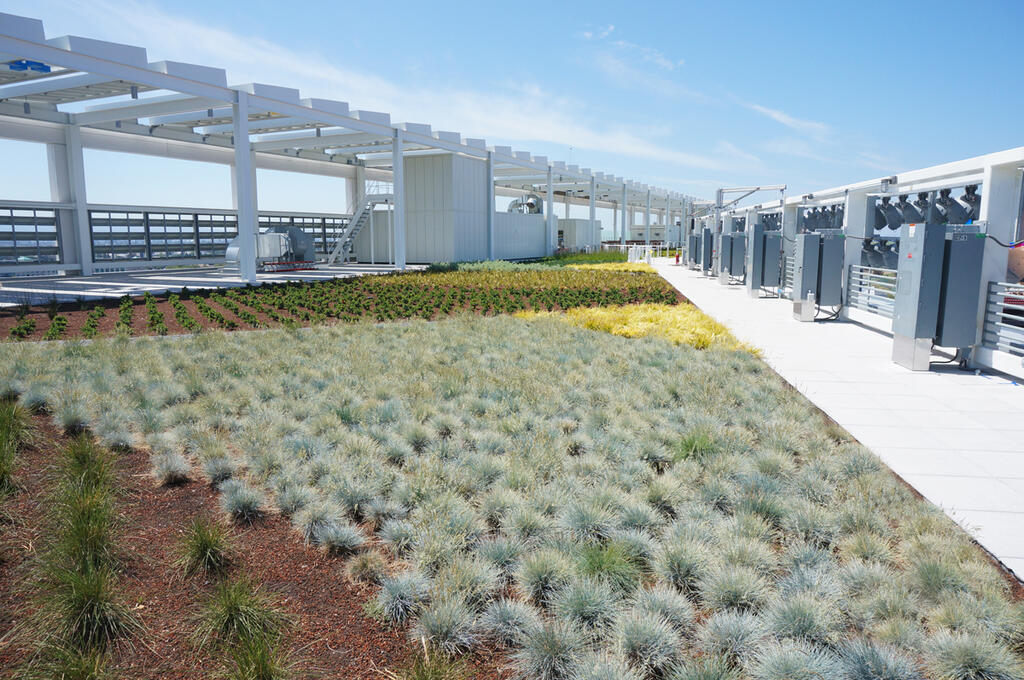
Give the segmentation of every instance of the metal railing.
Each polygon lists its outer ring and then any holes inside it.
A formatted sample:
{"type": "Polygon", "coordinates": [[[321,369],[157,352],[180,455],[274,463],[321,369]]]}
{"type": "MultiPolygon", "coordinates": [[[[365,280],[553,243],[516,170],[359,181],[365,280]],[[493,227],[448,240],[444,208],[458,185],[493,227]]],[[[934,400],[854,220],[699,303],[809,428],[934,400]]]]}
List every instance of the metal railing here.
{"type": "Polygon", "coordinates": [[[851,265],[848,272],[847,285],[847,306],[879,315],[891,319],[894,315],[894,307],[897,277],[897,270],[891,269],[851,265]]]}
{"type": "MultiPolygon", "coordinates": [[[[91,252],[96,271],[114,271],[127,266],[171,266],[223,259],[229,241],[238,235],[237,216],[234,210],[201,209],[174,207],[90,204],[87,211],[89,222],[91,252]]],[[[72,205],[52,202],[2,201],[0,205],[0,270],[6,276],[39,275],[81,268],[77,256],[66,254],[64,241],[71,227],[62,221],[70,215],[72,205]]],[[[298,228],[313,237],[316,253],[326,256],[341,236],[350,219],[350,215],[270,211],[260,211],[258,217],[260,230],[284,224],[298,228]]]]}
{"type": "Polygon", "coordinates": [[[990,282],[988,288],[982,337],[982,344],[986,347],[1018,356],[1024,357],[1024,283],[990,282]]]}
{"type": "Polygon", "coordinates": [[[781,282],[782,282],[780,293],[787,297],[792,297],[793,280],[795,264],[795,257],[783,257],[782,262],[781,282]]]}
{"type": "Polygon", "coordinates": [[[0,204],[0,265],[27,265],[58,264],[62,262],[59,210],[55,207],[36,207],[26,204],[0,204]]]}

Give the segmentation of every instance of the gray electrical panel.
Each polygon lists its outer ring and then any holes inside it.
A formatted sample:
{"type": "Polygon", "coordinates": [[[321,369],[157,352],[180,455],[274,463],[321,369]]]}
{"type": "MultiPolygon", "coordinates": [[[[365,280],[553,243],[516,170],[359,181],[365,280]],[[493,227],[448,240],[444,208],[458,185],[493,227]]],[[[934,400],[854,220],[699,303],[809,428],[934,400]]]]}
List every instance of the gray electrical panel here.
{"type": "Polygon", "coordinates": [[[688,238],[687,263],[692,266],[696,265],[699,255],[699,245],[700,239],[699,235],[695,233],[691,233],[688,238]]]}
{"type": "Polygon", "coordinates": [[[912,370],[928,370],[932,343],[937,328],[945,246],[945,226],[941,224],[904,224],[901,229],[900,250],[897,272],[897,285],[894,303],[893,331],[894,337],[893,361],[912,370]]]}
{"type": "Polygon", "coordinates": [[[755,222],[747,233],[746,262],[746,287],[750,295],[756,297],[760,294],[764,263],[764,236],[765,230],[763,225],[755,222]]]}
{"type": "Polygon", "coordinates": [[[731,260],[735,241],[737,240],[732,233],[727,233],[720,236],[720,255],[719,259],[720,277],[720,281],[725,284],[729,283],[729,278],[731,271],[731,260]]]}
{"type": "Polygon", "coordinates": [[[765,232],[763,242],[763,252],[762,287],[770,289],[777,289],[781,284],[781,257],[782,245],[781,232],[774,230],[765,232]]]}
{"type": "Polygon", "coordinates": [[[733,233],[731,255],[729,263],[729,271],[732,276],[738,278],[744,276],[744,269],[746,245],[745,234],[741,233],[733,233]]]}
{"type": "Polygon", "coordinates": [[[710,228],[704,228],[702,233],[701,242],[701,270],[707,272],[713,270],[713,235],[710,228]]]}
{"type": "Polygon", "coordinates": [[[845,234],[842,230],[828,229],[819,231],[820,237],[820,251],[816,290],[818,304],[822,306],[839,306],[842,302],[842,277],[845,260],[845,234]]]}
{"type": "Polygon", "coordinates": [[[792,285],[792,299],[797,302],[809,299],[817,301],[820,247],[821,239],[820,235],[816,233],[802,233],[795,236],[794,262],[794,269],[792,285]]]}
{"type": "Polygon", "coordinates": [[[982,264],[986,236],[976,226],[957,225],[946,227],[942,282],[939,300],[939,308],[935,341],[937,345],[944,347],[966,348],[974,345],[977,339],[977,318],[980,295],[982,264]]]}

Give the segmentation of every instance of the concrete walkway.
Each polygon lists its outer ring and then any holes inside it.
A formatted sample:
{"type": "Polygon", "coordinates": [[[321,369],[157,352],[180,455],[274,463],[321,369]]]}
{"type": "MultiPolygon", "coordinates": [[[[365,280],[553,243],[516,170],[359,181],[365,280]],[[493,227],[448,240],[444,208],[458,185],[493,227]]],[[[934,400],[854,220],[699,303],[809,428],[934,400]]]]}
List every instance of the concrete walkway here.
{"type": "Polygon", "coordinates": [[[780,375],[883,460],[894,471],[966,529],[1018,577],[1024,577],[1024,385],[1004,376],[964,372],[952,367],[934,367],[932,371],[914,373],[891,362],[892,339],[889,335],[854,322],[800,323],[792,319],[792,304],[786,299],[751,299],[743,286],[723,286],[716,280],[661,258],[653,264],[660,274],[698,307],[730,328],[737,337],[762,350],[764,358],[780,375]]]}

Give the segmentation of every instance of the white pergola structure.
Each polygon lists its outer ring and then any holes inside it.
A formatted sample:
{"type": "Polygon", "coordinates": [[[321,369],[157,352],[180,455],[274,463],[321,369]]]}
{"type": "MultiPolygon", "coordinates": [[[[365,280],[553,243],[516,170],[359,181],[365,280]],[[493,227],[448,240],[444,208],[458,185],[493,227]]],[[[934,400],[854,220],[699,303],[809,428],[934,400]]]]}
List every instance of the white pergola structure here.
{"type": "Polygon", "coordinates": [[[592,222],[598,206],[623,212],[622,243],[626,241],[625,215],[630,208],[644,208],[649,223],[652,196],[667,215],[686,216],[691,197],[501,146],[488,146],[485,141],[412,123],[393,124],[388,113],[351,109],[346,102],[302,97],[297,89],[256,83],[229,86],[225,70],[174,61],[150,61],[144,48],[72,36],[47,38],[40,20],[0,13],[0,137],[47,144],[53,202],[61,211],[61,245],[69,253],[60,269],[80,269],[85,276],[94,272],[82,147],[227,164],[231,166],[234,206],[237,212],[242,278],[252,282],[256,273],[257,196],[255,173],[257,167],[346,178],[349,182],[348,206],[361,202],[366,180],[392,182],[394,199],[394,265],[404,270],[406,263],[403,157],[450,152],[486,161],[491,179],[488,189],[488,240],[490,256],[494,255],[494,195],[543,190],[547,198],[547,241],[551,252],[555,242],[554,195],[561,191],[567,202],[588,204],[592,222]]]}

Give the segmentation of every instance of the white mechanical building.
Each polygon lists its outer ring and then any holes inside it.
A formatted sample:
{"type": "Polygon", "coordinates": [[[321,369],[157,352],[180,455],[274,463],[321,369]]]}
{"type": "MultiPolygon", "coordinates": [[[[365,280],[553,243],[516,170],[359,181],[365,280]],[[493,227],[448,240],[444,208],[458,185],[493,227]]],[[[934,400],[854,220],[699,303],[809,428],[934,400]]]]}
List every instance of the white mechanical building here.
{"type": "MultiPolygon", "coordinates": [[[[531,258],[550,254],[558,248],[579,249],[599,247],[601,231],[594,211],[610,207],[622,226],[633,210],[661,213],[661,222],[681,222],[693,200],[685,195],[599,172],[419,124],[391,122],[390,114],[353,109],[345,102],[302,97],[296,89],[256,83],[230,86],[222,69],[169,61],[151,61],[144,48],[73,36],[47,37],[40,20],[0,13],[0,137],[47,145],[52,196],[50,202],[0,201],[0,276],[82,274],[222,263],[231,241],[242,280],[256,281],[257,264],[287,257],[287,238],[256,238],[270,228],[286,235],[292,227],[310,236],[319,261],[391,262],[399,270],[414,262],[531,258]],[[206,210],[192,207],[108,206],[89,203],[83,160],[83,147],[231,165],[234,210],[206,210]],[[255,178],[257,167],[345,179],[347,210],[332,214],[260,212],[255,178]],[[496,211],[495,195],[517,197],[513,213],[496,211]],[[589,220],[568,220],[569,204],[588,206],[589,220]],[[566,205],[566,220],[555,217],[555,198],[566,205]]],[[[613,224],[615,239],[625,243],[628,233],[613,224]]]]}

